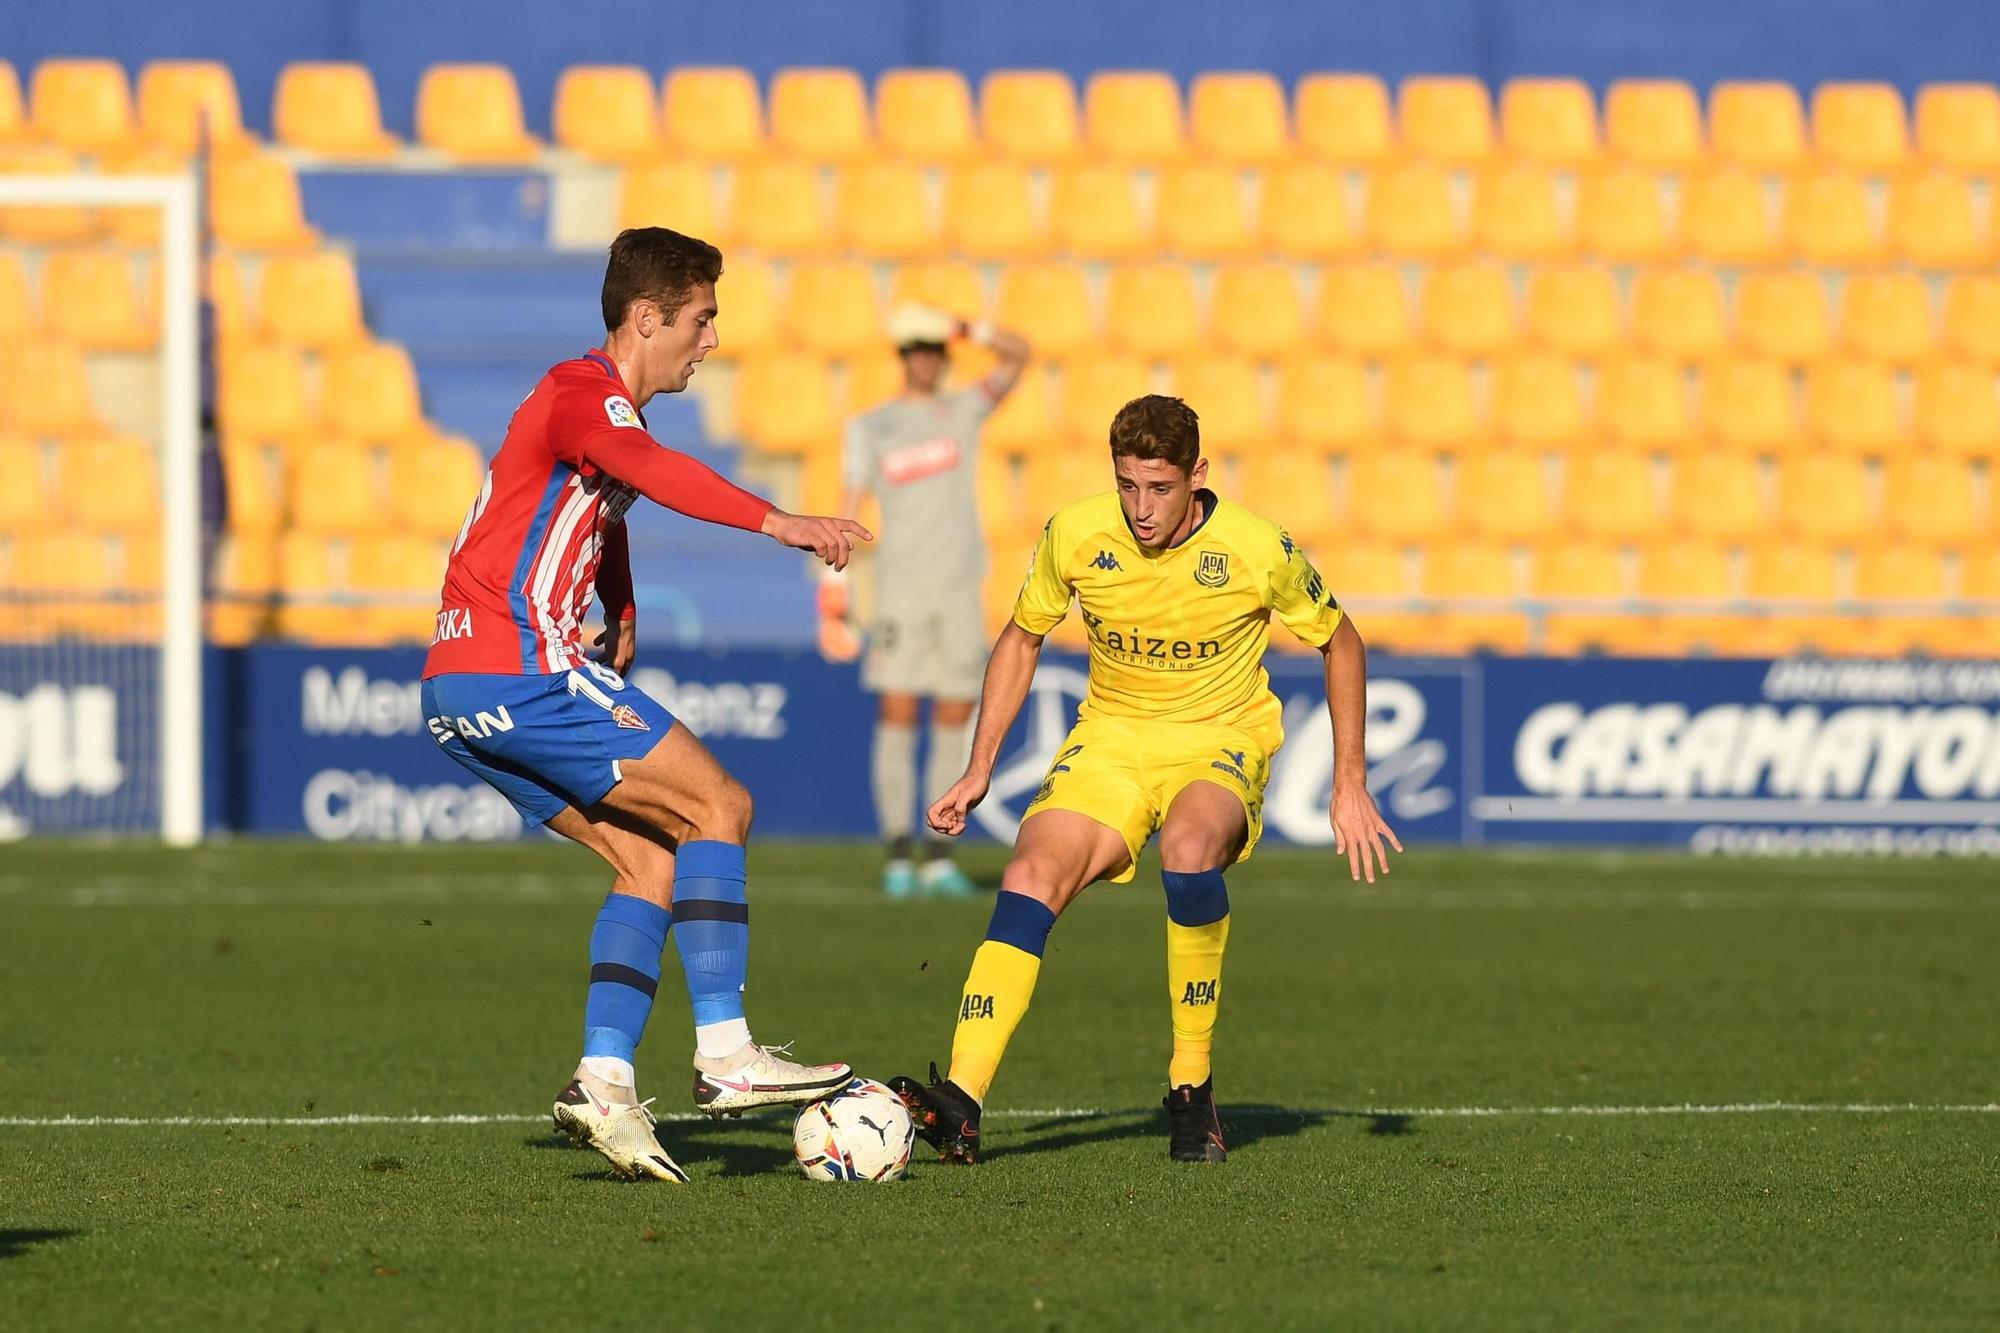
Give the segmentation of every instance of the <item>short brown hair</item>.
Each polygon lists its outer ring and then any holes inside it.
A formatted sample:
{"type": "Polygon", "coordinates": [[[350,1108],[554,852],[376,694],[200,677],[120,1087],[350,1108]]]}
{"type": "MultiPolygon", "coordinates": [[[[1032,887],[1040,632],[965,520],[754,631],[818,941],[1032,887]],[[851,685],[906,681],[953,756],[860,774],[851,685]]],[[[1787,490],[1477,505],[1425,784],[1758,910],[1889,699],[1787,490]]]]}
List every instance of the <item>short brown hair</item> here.
{"type": "Polygon", "coordinates": [[[671,324],[697,284],[715,282],[722,273],[722,252],[706,242],[659,226],[622,230],[610,247],[601,296],[602,312],[607,332],[623,324],[632,302],[648,298],[659,304],[667,323],[671,324]]]}
{"type": "Polygon", "coordinates": [[[1190,475],[1200,456],[1198,417],[1192,408],[1179,398],[1164,395],[1150,394],[1129,401],[1118,412],[1110,425],[1109,440],[1112,455],[1166,461],[1190,475]]]}

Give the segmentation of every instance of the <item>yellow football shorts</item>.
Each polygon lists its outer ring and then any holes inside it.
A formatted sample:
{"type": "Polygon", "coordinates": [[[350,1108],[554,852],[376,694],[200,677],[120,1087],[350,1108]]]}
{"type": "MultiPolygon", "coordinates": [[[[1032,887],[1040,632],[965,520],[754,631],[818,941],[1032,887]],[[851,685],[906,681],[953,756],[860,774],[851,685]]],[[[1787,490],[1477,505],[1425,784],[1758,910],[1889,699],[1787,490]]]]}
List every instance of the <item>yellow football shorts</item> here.
{"type": "Polygon", "coordinates": [[[1113,881],[1131,881],[1141,849],[1158,829],[1174,799],[1193,781],[1211,781],[1235,793],[1244,804],[1249,830],[1238,861],[1247,859],[1261,837],[1263,804],[1271,756],[1281,741],[1226,726],[1191,723],[1150,723],[1127,719],[1098,717],[1080,721],[1068,735],[1023,818],[1051,809],[1074,811],[1120,832],[1132,861],[1113,881]]]}

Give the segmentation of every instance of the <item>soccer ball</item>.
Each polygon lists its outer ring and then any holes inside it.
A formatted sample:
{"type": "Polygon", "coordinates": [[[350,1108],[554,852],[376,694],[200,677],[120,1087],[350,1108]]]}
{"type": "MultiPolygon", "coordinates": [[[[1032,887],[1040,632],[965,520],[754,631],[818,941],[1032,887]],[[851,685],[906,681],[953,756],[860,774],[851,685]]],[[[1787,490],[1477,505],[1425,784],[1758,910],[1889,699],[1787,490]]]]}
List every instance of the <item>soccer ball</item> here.
{"type": "Polygon", "coordinates": [[[858,1077],[832,1096],[804,1107],[795,1122],[794,1147],[796,1163],[809,1179],[851,1182],[883,1182],[897,1179],[906,1174],[914,1142],[914,1129],[906,1108],[891,1090],[875,1080],[858,1077]]]}

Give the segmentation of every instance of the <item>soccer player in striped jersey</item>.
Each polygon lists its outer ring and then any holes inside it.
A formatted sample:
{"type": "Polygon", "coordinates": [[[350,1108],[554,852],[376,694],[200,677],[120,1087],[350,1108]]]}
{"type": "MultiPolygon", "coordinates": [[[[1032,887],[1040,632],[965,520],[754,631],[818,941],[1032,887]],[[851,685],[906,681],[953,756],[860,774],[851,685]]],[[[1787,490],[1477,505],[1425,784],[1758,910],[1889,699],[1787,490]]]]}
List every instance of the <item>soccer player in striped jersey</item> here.
{"type": "Polygon", "coordinates": [[[681,958],[695,1023],[694,1103],[714,1116],[768,1104],[809,1102],[846,1084],[853,1071],[845,1064],[801,1064],[753,1040],[743,1008],[748,941],[745,852],[752,800],[684,724],[622,677],[634,657],[635,611],[623,515],[640,495],[694,518],[763,534],[841,569],[867,530],[847,519],[790,515],[650,437],[640,410],[654,394],[681,392],[716,340],[721,253],[706,243],[659,227],[623,231],[610,248],[601,301],[607,335],[601,348],[553,367],[518,408],[450,554],[421,693],[430,735],[449,756],[506,795],[529,825],[542,825],[598,853],[615,875],[591,934],[582,1060],[552,1109],[556,1126],[601,1152],[621,1176],[685,1182],[687,1175],[657,1141],[654,1118],[637,1095],[633,1057],[652,1004],[670,928],[681,958]],[[585,653],[581,628],[594,593],[605,613],[596,658],[585,653]]]}

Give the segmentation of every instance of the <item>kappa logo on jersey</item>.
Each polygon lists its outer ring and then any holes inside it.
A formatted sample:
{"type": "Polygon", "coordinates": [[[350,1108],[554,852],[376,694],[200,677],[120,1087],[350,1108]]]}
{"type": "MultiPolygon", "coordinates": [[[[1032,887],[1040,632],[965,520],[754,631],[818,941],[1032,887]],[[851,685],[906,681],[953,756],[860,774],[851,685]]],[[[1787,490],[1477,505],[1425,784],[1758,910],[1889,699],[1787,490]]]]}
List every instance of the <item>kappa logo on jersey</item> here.
{"type": "Polygon", "coordinates": [[[1199,556],[1195,577],[1196,581],[1203,586],[1211,588],[1220,588],[1228,582],[1230,574],[1227,554],[1222,552],[1202,551],[1199,556]]]}
{"type": "Polygon", "coordinates": [[[991,1019],[995,1016],[993,996],[968,993],[963,997],[960,1017],[960,1022],[975,1019],[991,1019]]]}
{"type": "Polygon", "coordinates": [[[1114,554],[1105,550],[1100,550],[1090,565],[1101,570],[1122,572],[1122,568],[1114,554]]]}
{"type": "Polygon", "coordinates": [[[636,410],[630,401],[622,395],[611,395],[604,400],[604,408],[610,424],[615,427],[629,427],[643,430],[644,426],[636,410]]]}
{"type": "Polygon", "coordinates": [[[631,705],[621,703],[611,709],[611,716],[615,724],[621,728],[644,731],[650,730],[649,725],[631,705]]]}
{"type": "Polygon", "coordinates": [[[1216,1004],[1219,979],[1187,981],[1180,1004],[1193,1007],[1216,1004]]]}

